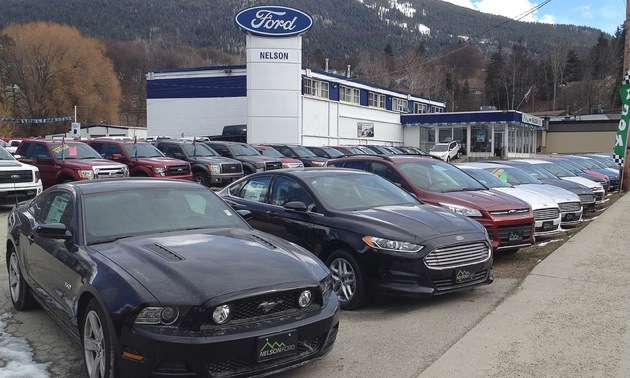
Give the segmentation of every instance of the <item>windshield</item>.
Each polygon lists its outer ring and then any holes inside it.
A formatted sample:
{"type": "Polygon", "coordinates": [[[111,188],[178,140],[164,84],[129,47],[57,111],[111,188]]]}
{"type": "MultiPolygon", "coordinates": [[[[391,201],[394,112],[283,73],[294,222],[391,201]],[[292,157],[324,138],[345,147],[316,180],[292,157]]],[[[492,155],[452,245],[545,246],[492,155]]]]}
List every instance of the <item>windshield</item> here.
{"type": "Polygon", "coordinates": [[[124,143],[124,149],[128,156],[132,157],[145,158],[156,157],[160,157],[165,156],[152,145],[147,143],[138,143],[134,144],[128,143],[124,143]]]}
{"type": "Polygon", "coordinates": [[[306,148],[302,146],[295,146],[291,148],[297,156],[301,158],[305,158],[316,157],[316,156],[313,152],[306,148]]]}
{"type": "Polygon", "coordinates": [[[328,207],[334,210],[342,210],[346,211],[368,209],[383,206],[393,206],[397,205],[408,206],[421,204],[415,197],[414,197],[382,177],[375,175],[357,174],[340,172],[336,172],[328,176],[315,177],[305,181],[312,189],[320,200],[328,207]]]}
{"type": "Polygon", "coordinates": [[[439,145],[435,145],[429,150],[432,152],[443,152],[448,151],[448,145],[446,144],[437,144],[439,145]]]}
{"type": "Polygon", "coordinates": [[[431,161],[420,163],[405,163],[397,164],[400,170],[413,184],[422,189],[433,192],[449,192],[466,191],[485,190],[487,188],[473,178],[451,164],[432,159],[431,161]]]}
{"type": "Polygon", "coordinates": [[[194,146],[191,142],[191,144],[183,144],[182,147],[186,153],[186,154],[190,156],[200,157],[219,156],[211,148],[206,145],[202,143],[195,143],[194,146]]]}
{"type": "Polygon", "coordinates": [[[8,160],[12,161],[16,159],[4,148],[0,148],[0,160],[8,160]]]}
{"type": "Polygon", "coordinates": [[[509,167],[503,167],[499,168],[486,168],[486,170],[497,177],[501,180],[515,186],[519,185],[528,184],[539,184],[543,183],[534,178],[525,172],[517,168],[509,167]]]}
{"type": "Polygon", "coordinates": [[[608,168],[610,168],[619,169],[619,165],[615,164],[614,161],[611,160],[605,157],[597,156],[589,156],[604,166],[608,168]]]}
{"type": "Polygon", "coordinates": [[[484,185],[489,188],[512,187],[510,185],[491,173],[486,171],[482,169],[475,169],[463,168],[462,170],[484,185]]]}
{"type": "Polygon", "coordinates": [[[554,160],[549,162],[559,165],[561,167],[566,169],[575,174],[583,173],[583,168],[576,164],[570,161],[566,160],[554,160]]]}
{"type": "Polygon", "coordinates": [[[86,144],[82,143],[73,143],[72,142],[63,144],[63,148],[61,143],[52,143],[51,148],[57,159],[102,159],[102,157],[93,149],[86,144]]]}
{"type": "Polygon", "coordinates": [[[337,157],[344,156],[344,153],[343,153],[338,150],[331,147],[319,147],[333,157],[337,157]]]}
{"type": "Polygon", "coordinates": [[[516,167],[522,170],[538,180],[545,179],[557,179],[557,177],[546,170],[542,168],[537,165],[529,164],[520,164],[516,166],[516,167]]]}
{"type": "Polygon", "coordinates": [[[185,189],[152,189],[139,191],[131,190],[122,190],[86,195],[82,196],[85,217],[84,221],[87,245],[110,241],[126,237],[139,235],[190,229],[214,229],[230,227],[249,228],[239,216],[217,196],[206,188],[199,186],[199,188],[185,189]]]}
{"type": "Polygon", "coordinates": [[[548,171],[557,177],[576,177],[576,175],[570,171],[564,168],[554,164],[550,163],[543,163],[545,164],[536,165],[548,171]]]}
{"type": "Polygon", "coordinates": [[[245,144],[233,144],[228,146],[234,156],[260,156],[261,154],[255,149],[249,145],[245,144]]]}
{"type": "Polygon", "coordinates": [[[284,158],[285,156],[283,155],[277,150],[273,148],[263,148],[265,149],[261,149],[260,151],[262,155],[267,156],[279,158],[284,158]]]}

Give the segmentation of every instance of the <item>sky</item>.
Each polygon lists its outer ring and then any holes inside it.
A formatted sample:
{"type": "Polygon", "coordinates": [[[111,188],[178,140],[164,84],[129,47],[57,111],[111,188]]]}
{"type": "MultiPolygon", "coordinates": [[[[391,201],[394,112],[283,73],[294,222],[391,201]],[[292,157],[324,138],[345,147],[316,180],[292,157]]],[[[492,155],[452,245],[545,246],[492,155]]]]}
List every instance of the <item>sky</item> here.
{"type": "Polygon", "coordinates": [[[525,15],[531,10],[545,2],[541,0],[532,1],[527,0],[442,0],[450,3],[488,13],[505,16],[523,21],[557,24],[566,24],[592,27],[612,35],[625,19],[626,1],[622,0],[552,0],[533,13],[525,15]]]}

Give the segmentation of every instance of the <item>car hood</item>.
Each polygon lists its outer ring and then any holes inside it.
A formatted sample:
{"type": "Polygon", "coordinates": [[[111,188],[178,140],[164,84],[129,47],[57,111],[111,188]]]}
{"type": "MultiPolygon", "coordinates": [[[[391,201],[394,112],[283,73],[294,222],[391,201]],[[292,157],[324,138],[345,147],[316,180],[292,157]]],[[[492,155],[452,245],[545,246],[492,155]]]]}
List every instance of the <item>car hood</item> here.
{"type": "Polygon", "coordinates": [[[186,165],[186,163],[182,160],[169,157],[151,157],[137,158],[131,157],[130,160],[133,161],[137,161],[149,165],[186,165]]]}
{"type": "MultiPolygon", "coordinates": [[[[427,240],[452,234],[477,234],[478,238],[484,239],[484,234],[480,224],[466,217],[445,209],[430,205],[401,206],[384,206],[361,210],[357,210],[347,213],[346,216],[354,218],[358,223],[362,224],[364,229],[369,229],[380,234],[375,236],[389,238],[406,238],[403,240],[413,240],[417,242],[423,242],[427,240]]],[[[475,239],[474,235],[471,240],[475,239]]]]}
{"type": "Polygon", "coordinates": [[[240,164],[240,161],[233,159],[220,156],[206,156],[202,157],[196,156],[190,156],[189,159],[192,163],[209,164],[240,164]]]}
{"type": "Polygon", "coordinates": [[[78,159],[66,158],[63,163],[71,165],[72,164],[84,166],[101,167],[113,167],[117,168],[126,167],[126,165],[108,160],[104,159],[78,159]]]}
{"type": "Polygon", "coordinates": [[[557,208],[558,206],[556,201],[549,196],[539,192],[533,189],[529,190],[521,186],[515,187],[502,187],[494,188],[491,190],[501,192],[518,198],[526,202],[531,206],[533,210],[549,208],[557,208]]]}
{"type": "Polygon", "coordinates": [[[579,176],[570,176],[568,177],[562,177],[562,179],[580,184],[592,189],[600,191],[603,191],[603,186],[599,183],[583,177],[579,176]]]}
{"type": "Polygon", "coordinates": [[[281,239],[258,231],[247,229],[220,229],[173,232],[140,236],[90,246],[127,272],[146,288],[163,304],[176,303],[199,305],[218,297],[232,297],[275,290],[317,285],[326,275],[326,268],[312,254],[281,239]]]}
{"type": "Polygon", "coordinates": [[[552,178],[543,178],[538,180],[542,181],[545,184],[561,188],[572,191],[573,193],[580,194],[592,194],[592,190],[585,186],[572,181],[552,178]]]}
{"type": "Polygon", "coordinates": [[[447,203],[459,205],[474,209],[484,210],[489,212],[510,210],[528,208],[529,204],[515,197],[501,193],[493,192],[489,190],[476,190],[472,191],[465,191],[440,193],[440,203],[447,203]]]}
{"type": "Polygon", "coordinates": [[[580,202],[578,195],[574,193],[567,190],[550,185],[540,184],[524,184],[517,187],[525,190],[542,194],[550,197],[558,203],[575,202],[580,202]]]}
{"type": "Polygon", "coordinates": [[[276,162],[280,161],[279,159],[272,157],[261,155],[240,155],[235,157],[238,159],[243,161],[257,163],[276,162]]]}

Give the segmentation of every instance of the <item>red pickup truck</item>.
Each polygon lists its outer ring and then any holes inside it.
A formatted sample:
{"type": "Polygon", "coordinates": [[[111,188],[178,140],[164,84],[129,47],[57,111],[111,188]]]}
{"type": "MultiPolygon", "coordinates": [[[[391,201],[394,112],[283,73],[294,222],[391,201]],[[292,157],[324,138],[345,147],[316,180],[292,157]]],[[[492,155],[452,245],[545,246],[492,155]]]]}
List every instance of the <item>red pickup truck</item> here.
{"type": "Polygon", "coordinates": [[[179,159],[164,156],[159,150],[149,143],[108,139],[95,139],[87,142],[90,146],[107,159],[127,164],[129,168],[129,175],[136,177],[162,177],[174,179],[192,180],[193,176],[190,163],[179,159]]]}
{"type": "Polygon", "coordinates": [[[72,181],[87,180],[128,176],[129,172],[126,165],[104,159],[93,149],[85,143],[76,141],[46,140],[27,139],[22,141],[14,154],[19,157],[19,161],[36,166],[39,170],[44,188],[60,183],[72,181]]]}

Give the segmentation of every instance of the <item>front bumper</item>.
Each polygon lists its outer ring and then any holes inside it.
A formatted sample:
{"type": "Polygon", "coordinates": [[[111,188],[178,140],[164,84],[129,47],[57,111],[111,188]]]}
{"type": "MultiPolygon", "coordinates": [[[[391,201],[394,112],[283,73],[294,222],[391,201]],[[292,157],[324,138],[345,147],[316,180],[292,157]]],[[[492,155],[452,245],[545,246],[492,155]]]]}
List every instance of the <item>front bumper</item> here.
{"type": "Polygon", "coordinates": [[[552,235],[556,234],[560,232],[561,216],[554,219],[536,220],[535,223],[534,235],[537,237],[540,236],[545,236],[552,235]]]}
{"type": "Polygon", "coordinates": [[[142,329],[122,327],[119,343],[121,352],[127,351],[144,356],[141,362],[119,356],[119,371],[123,376],[136,377],[152,376],[207,377],[246,377],[269,374],[290,369],[322,358],[332,350],[337,335],[339,322],[339,304],[335,298],[329,301],[315,314],[291,321],[281,318],[269,319],[245,332],[212,336],[192,336],[186,335],[176,336],[153,333],[142,329]],[[287,332],[297,332],[296,352],[289,356],[258,362],[257,357],[259,338],[287,332]]]}
{"type": "Polygon", "coordinates": [[[13,183],[10,187],[0,187],[0,204],[15,204],[15,203],[31,199],[42,192],[42,187],[41,183],[37,184],[28,183],[26,184],[16,184],[14,187],[13,183]]]}
{"type": "Polygon", "coordinates": [[[211,184],[215,184],[226,185],[235,181],[243,177],[244,173],[240,172],[242,173],[236,174],[211,174],[209,178],[211,184]]]}

